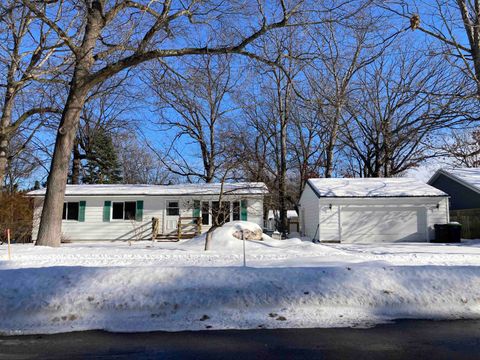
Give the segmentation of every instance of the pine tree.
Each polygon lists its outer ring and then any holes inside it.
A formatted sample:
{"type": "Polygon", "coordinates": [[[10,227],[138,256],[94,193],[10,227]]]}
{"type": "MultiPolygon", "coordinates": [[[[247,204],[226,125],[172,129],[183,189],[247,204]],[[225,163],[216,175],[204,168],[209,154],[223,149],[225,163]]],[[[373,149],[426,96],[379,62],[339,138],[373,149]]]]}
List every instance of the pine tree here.
{"type": "Polygon", "coordinates": [[[102,128],[97,128],[92,135],[89,150],[86,155],[86,159],[85,174],[83,178],[83,183],[92,184],[112,184],[122,182],[121,165],[118,160],[117,153],[114,147],[111,135],[102,128]]]}

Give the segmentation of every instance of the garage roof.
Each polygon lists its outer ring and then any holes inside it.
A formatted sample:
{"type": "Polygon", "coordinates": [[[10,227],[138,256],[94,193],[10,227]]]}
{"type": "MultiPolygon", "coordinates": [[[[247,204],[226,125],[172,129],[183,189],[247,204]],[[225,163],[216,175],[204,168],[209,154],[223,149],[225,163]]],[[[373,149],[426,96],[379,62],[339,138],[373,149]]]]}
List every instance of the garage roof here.
{"type": "MultiPolygon", "coordinates": [[[[66,185],[66,196],[109,196],[116,195],[120,196],[133,195],[157,196],[160,195],[219,195],[221,191],[221,183],[211,183],[207,184],[190,184],[168,185],[130,184],[74,185],[66,185]]],[[[255,182],[239,182],[237,183],[224,183],[223,193],[226,195],[261,195],[269,193],[265,183],[255,182]]],[[[30,191],[27,195],[32,196],[45,196],[46,189],[30,191]]]]}
{"type": "Polygon", "coordinates": [[[317,178],[313,179],[309,179],[307,183],[312,189],[318,197],[427,197],[448,196],[446,193],[418,180],[411,178],[317,178]]]}

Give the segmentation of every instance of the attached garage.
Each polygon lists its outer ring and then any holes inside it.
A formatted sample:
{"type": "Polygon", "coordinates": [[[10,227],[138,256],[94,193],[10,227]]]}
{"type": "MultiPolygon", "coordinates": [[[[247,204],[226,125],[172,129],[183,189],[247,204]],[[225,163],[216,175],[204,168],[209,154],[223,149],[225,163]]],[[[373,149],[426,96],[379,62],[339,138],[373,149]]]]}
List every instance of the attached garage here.
{"type": "Polygon", "coordinates": [[[449,222],[448,201],[448,195],[439,190],[417,180],[408,178],[326,178],[324,179],[309,179],[300,200],[299,207],[301,232],[306,236],[315,240],[354,243],[391,242],[418,242],[431,240],[434,236],[434,224],[449,222]]]}

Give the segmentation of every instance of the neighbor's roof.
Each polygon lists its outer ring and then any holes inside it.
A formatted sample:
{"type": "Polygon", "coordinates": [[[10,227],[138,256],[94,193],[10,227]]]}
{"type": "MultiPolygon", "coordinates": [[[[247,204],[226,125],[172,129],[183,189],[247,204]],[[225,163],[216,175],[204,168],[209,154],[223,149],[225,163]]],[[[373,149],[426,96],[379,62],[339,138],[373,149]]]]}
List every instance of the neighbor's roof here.
{"type": "MultiPolygon", "coordinates": [[[[219,195],[221,191],[221,183],[211,183],[207,184],[190,184],[168,185],[126,184],[79,185],[66,185],[66,196],[102,196],[106,195],[111,196],[143,195],[147,196],[150,195],[154,196],[163,195],[219,195]]],[[[257,182],[224,183],[223,195],[260,195],[268,193],[268,189],[264,183],[257,182]]],[[[32,196],[44,196],[46,191],[45,189],[30,191],[27,195],[32,196]]]]}
{"type": "Polygon", "coordinates": [[[444,192],[415,179],[409,178],[317,178],[315,179],[309,179],[307,183],[319,197],[419,197],[448,196],[444,192]]]}
{"type": "Polygon", "coordinates": [[[441,169],[436,172],[428,182],[430,185],[442,174],[459,182],[475,191],[480,192],[480,168],[455,168],[450,170],[446,169],[441,169]]]}
{"type": "MultiPolygon", "coordinates": [[[[268,213],[268,219],[273,219],[280,216],[280,211],[278,210],[269,210],[268,213]]],[[[298,214],[296,210],[287,210],[287,218],[289,219],[293,218],[298,217],[298,214]]]]}

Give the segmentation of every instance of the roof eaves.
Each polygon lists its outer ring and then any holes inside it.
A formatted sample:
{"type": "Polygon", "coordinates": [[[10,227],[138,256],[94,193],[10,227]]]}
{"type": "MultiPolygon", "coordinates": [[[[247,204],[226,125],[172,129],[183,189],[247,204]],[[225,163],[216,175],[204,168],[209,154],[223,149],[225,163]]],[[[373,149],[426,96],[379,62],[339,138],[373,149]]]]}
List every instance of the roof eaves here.
{"type": "Polygon", "coordinates": [[[309,178],[307,181],[307,183],[312,190],[318,198],[321,198],[322,196],[321,194],[311,182],[309,178]]]}
{"type": "Polygon", "coordinates": [[[462,185],[479,194],[480,194],[480,188],[477,187],[457,176],[443,169],[439,169],[429,181],[429,183],[434,181],[441,175],[443,175],[455,181],[456,181],[462,185]]]}
{"type": "Polygon", "coordinates": [[[437,195],[381,195],[361,196],[321,196],[319,197],[326,198],[424,198],[445,197],[449,197],[449,195],[447,194],[439,194],[437,195]]]}

